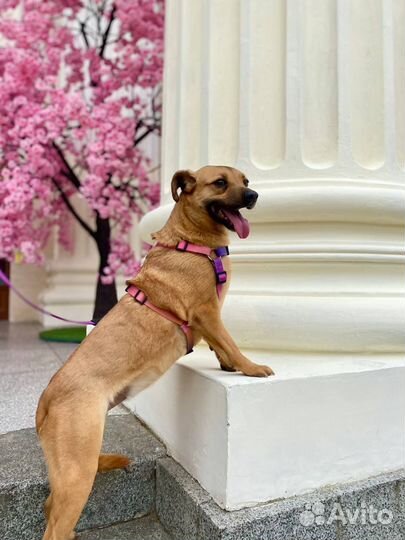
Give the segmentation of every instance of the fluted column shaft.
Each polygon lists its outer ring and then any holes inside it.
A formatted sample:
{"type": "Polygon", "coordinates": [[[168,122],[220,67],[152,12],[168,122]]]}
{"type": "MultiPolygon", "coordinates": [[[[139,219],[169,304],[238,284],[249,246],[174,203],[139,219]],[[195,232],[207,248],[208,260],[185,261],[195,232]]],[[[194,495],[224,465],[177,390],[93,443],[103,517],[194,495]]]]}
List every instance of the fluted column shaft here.
{"type": "MultiPolygon", "coordinates": [[[[168,0],[167,15],[162,186],[163,204],[170,205],[170,178],[179,167],[195,169],[206,164],[226,164],[242,169],[260,193],[257,209],[248,215],[253,223],[250,239],[233,243],[234,278],[224,309],[226,322],[242,346],[264,349],[376,352],[405,351],[405,96],[405,3],[401,0],[222,0],[168,0]]],[[[165,218],[170,207],[163,207],[143,220],[146,234],[165,218]]]]}

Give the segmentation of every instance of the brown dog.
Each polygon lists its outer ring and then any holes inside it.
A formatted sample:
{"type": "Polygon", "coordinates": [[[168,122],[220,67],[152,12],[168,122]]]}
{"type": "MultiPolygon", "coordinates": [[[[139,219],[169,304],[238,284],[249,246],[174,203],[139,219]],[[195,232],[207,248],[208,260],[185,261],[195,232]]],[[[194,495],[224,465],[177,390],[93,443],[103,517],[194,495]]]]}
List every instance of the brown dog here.
{"type": "MultiPolygon", "coordinates": [[[[97,470],[106,470],[126,467],[130,461],[123,455],[100,455],[106,412],[127,396],[136,394],[159,378],[172,364],[186,352],[186,337],[178,326],[147,307],[135,302],[133,297],[127,293],[102,320],[52,379],[40,399],[36,419],[36,425],[47,462],[51,491],[45,506],[48,522],[43,540],[66,540],[74,538],[74,529],[90,493],[97,470]]],[[[253,363],[241,353],[221,321],[220,310],[225,291],[217,297],[215,276],[210,258],[156,246],[149,253],[139,274],[129,282],[143,291],[154,305],[171,312],[191,326],[195,343],[203,338],[215,352],[222,367],[227,370],[238,371],[250,376],[265,377],[274,374],[269,367],[253,363]]],[[[243,238],[249,234],[249,224],[238,211],[241,207],[253,208],[258,194],[247,187],[248,181],[242,173],[233,168],[208,166],[194,172],[179,170],[172,179],[172,193],[176,204],[167,223],[154,237],[157,242],[173,247],[181,240],[214,248],[228,244],[227,229],[234,230],[243,238]]],[[[229,257],[223,261],[229,277],[229,257]]]]}

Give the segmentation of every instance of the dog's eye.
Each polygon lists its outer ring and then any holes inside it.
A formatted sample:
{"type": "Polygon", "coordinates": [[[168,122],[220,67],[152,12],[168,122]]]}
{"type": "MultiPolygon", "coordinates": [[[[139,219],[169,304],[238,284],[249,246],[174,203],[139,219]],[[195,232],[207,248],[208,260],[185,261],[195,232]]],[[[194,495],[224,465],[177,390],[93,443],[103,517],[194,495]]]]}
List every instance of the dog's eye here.
{"type": "Polygon", "coordinates": [[[227,181],[224,179],[219,179],[213,182],[213,184],[217,187],[222,188],[226,188],[227,186],[227,181]]]}
{"type": "Polygon", "coordinates": [[[249,180],[245,178],[243,181],[244,185],[247,187],[249,184],[249,180]]]}

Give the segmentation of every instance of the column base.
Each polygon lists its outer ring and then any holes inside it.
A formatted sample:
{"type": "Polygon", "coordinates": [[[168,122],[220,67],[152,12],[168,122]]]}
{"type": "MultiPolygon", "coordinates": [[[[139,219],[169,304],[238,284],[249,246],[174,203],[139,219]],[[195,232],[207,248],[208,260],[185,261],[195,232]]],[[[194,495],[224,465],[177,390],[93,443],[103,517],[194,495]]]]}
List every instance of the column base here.
{"type": "Polygon", "coordinates": [[[262,363],[269,363],[277,375],[269,379],[257,379],[220,371],[214,355],[206,347],[198,347],[195,352],[179,361],[153,386],[126,403],[166,444],[170,453],[210,494],[223,509],[232,510],[306,493],[325,486],[358,480],[398,469],[405,466],[405,444],[403,434],[403,412],[405,408],[405,354],[348,355],[247,352],[250,359],[262,363]]]}
{"type": "MultiPolygon", "coordinates": [[[[51,274],[48,287],[44,291],[41,296],[40,303],[43,308],[50,312],[68,319],[80,321],[91,320],[94,310],[95,300],[96,282],[97,278],[94,272],[84,270],[80,272],[76,271],[69,274],[61,272],[51,274]]],[[[74,326],[74,323],[65,322],[47,315],[41,315],[41,322],[45,327],[74,326]]],[[[117,287],[118,299],[125,293],[125,279],[120,276],[117,279],[117,287]]]]}

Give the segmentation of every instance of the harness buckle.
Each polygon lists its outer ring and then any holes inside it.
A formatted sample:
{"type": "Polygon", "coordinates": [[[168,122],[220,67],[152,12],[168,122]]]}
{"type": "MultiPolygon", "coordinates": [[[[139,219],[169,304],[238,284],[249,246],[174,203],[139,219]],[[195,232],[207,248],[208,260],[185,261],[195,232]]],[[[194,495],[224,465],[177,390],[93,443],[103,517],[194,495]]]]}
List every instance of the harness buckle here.
{"type": "Polygon", "coordinates": [[[184,240],[182,240],[178,242],[176,246],[176,250],[183,252],[187,251],[187,249],[189,244],[190,243],[184,240]]]}
{"type": "Polygon", "coordinates": [[[226,283],[227,279],[227,272],[224,270],[220,272],[216,272],[216,280],[217,284],[221,284],[226,283]]]}
{"type": "Polygon", "coordinates": [[[212,263],[216,278],[216,283],[220,285],[225,283],[227,280],[227,273],[224,268],[221,257],[215,258],[217,259],[212,260],[212,263]]]}
{"type": "Polygon", "coordinates": [[[147,299],[147,298],[144,292],[140,290],[138,290],[134,297],[134,300],[138,302],[139,304],[144,305],[147,299]]]}

